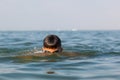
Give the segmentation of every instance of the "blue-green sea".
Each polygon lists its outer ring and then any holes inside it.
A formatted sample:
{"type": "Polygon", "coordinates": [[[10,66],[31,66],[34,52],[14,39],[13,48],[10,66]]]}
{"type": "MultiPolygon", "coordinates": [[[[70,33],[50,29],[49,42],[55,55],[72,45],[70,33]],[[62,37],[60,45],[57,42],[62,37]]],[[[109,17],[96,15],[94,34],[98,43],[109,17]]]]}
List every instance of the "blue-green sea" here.
{"type": "Polygon", "coordinates": [[[116,31],[0,31],[0,80],[120,80],[120,31],[118,30],[116,31]],[[54,34],[60,37],[62,42],[63,51],[68,53],[68,55],[69,55],[69,52],[80,54],[79,56],[59,56],[43,57],[33,57],[35,58],[29,57],[18,57],[30,52],[34,50],[40,49],[42,47],[43,39],[50,34],[54,34]]]}

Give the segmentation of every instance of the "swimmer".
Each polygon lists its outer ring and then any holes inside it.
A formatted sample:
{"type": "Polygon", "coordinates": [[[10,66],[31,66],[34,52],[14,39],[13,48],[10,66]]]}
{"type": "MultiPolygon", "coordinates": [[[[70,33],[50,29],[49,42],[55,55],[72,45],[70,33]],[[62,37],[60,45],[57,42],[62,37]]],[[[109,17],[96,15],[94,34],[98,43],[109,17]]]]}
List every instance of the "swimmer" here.
{"type": "Polygon", "coordinates": [[[55,54],[55,55],[64,56],[72,57],[80,55],[78,53],[70,52],[63,52],[63,49],[61,44],[61,40],[58,36],[54,35],[49,35],[45,37],[43,41],[42,53],[41,51],[33,52],[35,53],[34,56],[44,56],[42,57],[47,56],[49,56],[55,54]]]}
{"type": "Polygon", "coordinates": [[[54,35],[49,35],[45,37],[43,41],[43,45],[41,49],[42,50],[37,50],[30,52],[32,51],[24,53],[25,54],[21,56],[17,56],[17,58],[19,58],[25,61],[27,60],[31,60],[35,58],[36,60],[36,57],[42,57],[53,56],[53,55],[61,57],[63,56],[64,57],[72,57],[70,58],[81,56],[87,56],[84,54],[80,54],[77,52],[63,52],[62,43],[61,45],[61,40],[58,36],[54,35]]]}

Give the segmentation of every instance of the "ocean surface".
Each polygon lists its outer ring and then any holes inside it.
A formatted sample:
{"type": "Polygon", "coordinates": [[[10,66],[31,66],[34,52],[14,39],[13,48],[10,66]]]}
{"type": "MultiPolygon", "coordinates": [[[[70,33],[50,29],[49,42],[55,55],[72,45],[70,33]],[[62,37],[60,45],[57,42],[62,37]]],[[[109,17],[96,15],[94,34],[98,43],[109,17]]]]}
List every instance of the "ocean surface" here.
{"type": "Polygon", "coordinates": [[[120,32],[119,30],[117,31],[0,31],[0,80],[120,80],[120,32]],[[67,56],[62,56],[54,57],[56,56],[50,57],[35,57],[37,58],[28,57],[20,58],[15,56],[21,56],[28,52],[39,49],[42,47],[43,39],[50,34],[55,34],[59,36],[61,38],[63,47],[65,52],[69,53],[70,52],[76,52],[82,56],[75,56],[71,57],[67,56]]]}

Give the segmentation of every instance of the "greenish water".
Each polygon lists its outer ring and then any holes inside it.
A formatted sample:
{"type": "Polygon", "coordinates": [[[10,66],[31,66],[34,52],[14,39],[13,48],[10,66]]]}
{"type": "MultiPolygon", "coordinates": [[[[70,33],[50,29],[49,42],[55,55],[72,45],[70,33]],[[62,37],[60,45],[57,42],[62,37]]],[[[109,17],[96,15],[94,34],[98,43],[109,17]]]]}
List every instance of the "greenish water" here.
{"type": "Polygon", "coordinates": [[[120,31],[19,31],[8,31],[2,32],[1,30],[0,35],[0,80],[120,80],[120,67],[119,69],[120,63],[120,31]],[[71,56],[73,57],[65,56],[61,56],[39,57],[31,57],[19,58],[15,56],[20,56],[24,54],[24,52],[29,52],[33,50],[38,49],[42,47],[42,42],[44,38],[44,37],[49,34],[55,34],[59,36],[61,38],[63,47],[65,52],[69,53],[70,52],[76,52],[80,55],[78,56],[71,56]]]}

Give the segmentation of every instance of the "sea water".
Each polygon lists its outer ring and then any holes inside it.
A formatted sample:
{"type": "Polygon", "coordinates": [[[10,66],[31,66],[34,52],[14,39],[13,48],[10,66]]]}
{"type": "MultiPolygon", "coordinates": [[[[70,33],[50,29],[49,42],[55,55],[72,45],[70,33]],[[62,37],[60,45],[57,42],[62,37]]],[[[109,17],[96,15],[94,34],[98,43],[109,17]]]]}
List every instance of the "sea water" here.
{"type": "Polygon", "coordinates": [[[0,80],[120,80],[120,31],[0,31],[0,80]],[[43,43],[43,39],[49,34],[53,34],[58,35],[61,39],[62,43],[62,47],[63,47],[65,52],[77,52],[78,54],[82,54],[82,56],[64,57],[65,56],[59,57],[42,57],[32,58],[30,57],[18,58],[14,56],[19,56],[36,49],[40,49],[41,48],[43,43]]]}

